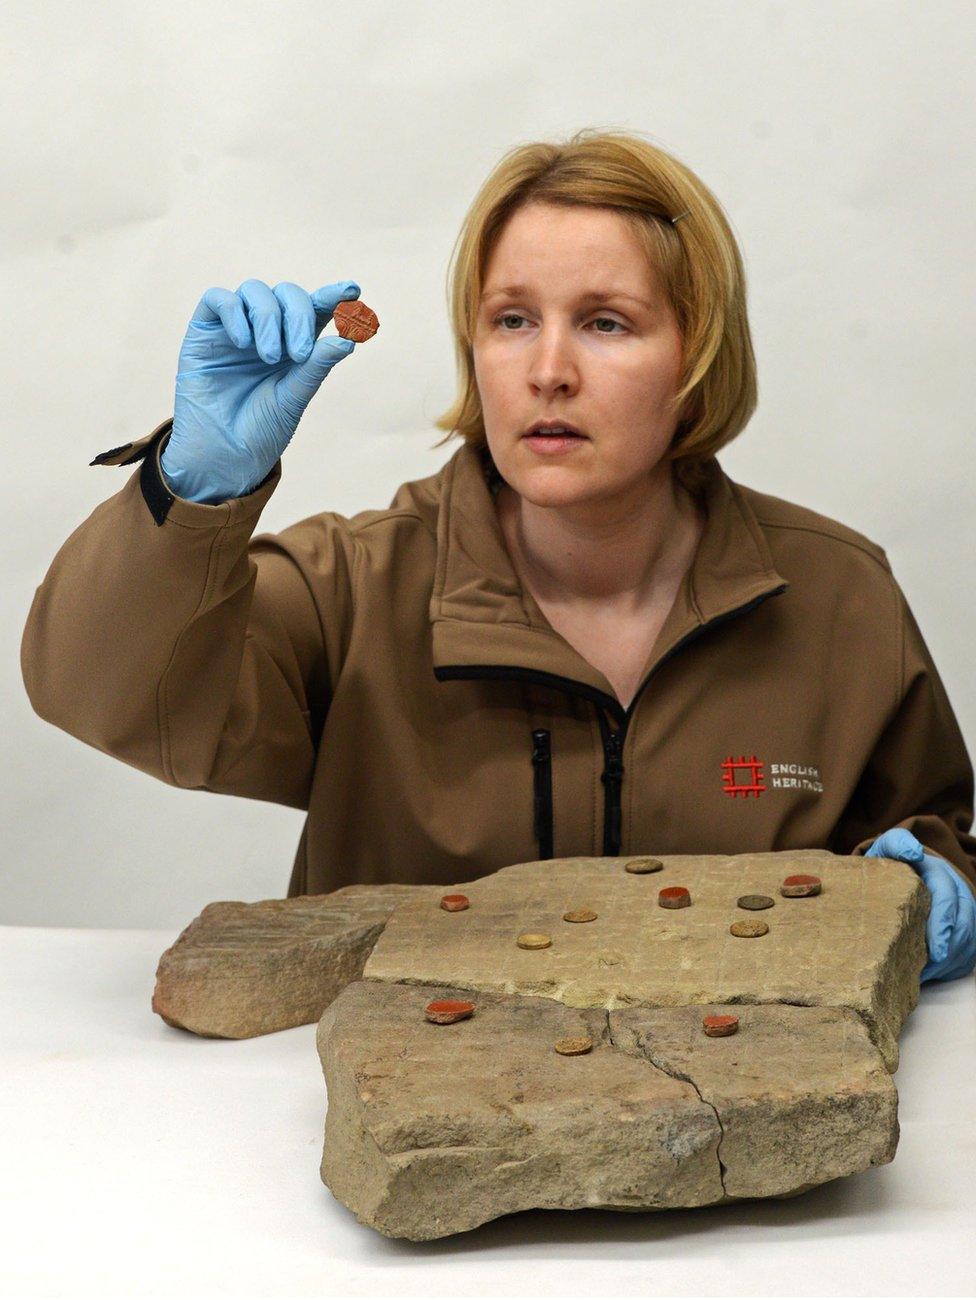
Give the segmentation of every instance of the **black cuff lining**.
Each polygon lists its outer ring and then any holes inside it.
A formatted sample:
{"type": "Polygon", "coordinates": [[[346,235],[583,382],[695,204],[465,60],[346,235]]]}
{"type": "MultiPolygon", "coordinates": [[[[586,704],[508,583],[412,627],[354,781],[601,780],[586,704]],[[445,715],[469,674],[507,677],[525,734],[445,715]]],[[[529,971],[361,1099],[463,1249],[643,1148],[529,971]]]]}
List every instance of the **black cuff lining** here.
{"type": "Polygon", "coordinates": [[[168,441],[172,428],[171,423],[139,451],[139,456],[144,457],[140,473],[140,486],[144,498],[157,526],[161,526],[165,521],[175,497],[166,484],[159,470],[157,461],[156,448],[162,440],[168,441]]]}

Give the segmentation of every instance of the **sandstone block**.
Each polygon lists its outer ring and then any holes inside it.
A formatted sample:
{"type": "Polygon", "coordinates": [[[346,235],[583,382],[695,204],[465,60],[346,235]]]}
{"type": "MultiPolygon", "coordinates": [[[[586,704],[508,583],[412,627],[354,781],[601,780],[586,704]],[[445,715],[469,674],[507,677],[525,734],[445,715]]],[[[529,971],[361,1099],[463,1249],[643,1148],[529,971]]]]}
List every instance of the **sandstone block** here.
{"type": "Polygon", "coordinates": [[[329,1096],[320,1176],[362,1222],[391,1237],[425,1240],[465,1231],[501,1215],[532,1208],[649,1210],[696,1207],[740,1198],[789,1195],[893,1159],[898,1137],[896,1089],[860,1018],[849,1009],[776,1005],[736,1006],[741,1030],[731,1038],[710,1038],[701,1031],[702,1010],[723,1013],[727,1006],[607,1009],[570,1007],[548,998],[478,993],[474,1016],[450,1026],[426,1022],[422,1009],[429,999],[456,995],[451,987],[359,981],[345,988],[319,1021],[317,1042],[329,1096]],[[567,1035],[589,1035],[594,1050],[567,1058],[553,1049],[567,1035]]]}
{"type": "Polygon", "coordinates": [[[900,1026],[917,1002],[930,896],[916,873],[903,862],[807,852],[666,857],[656,874],[629,873],[622,858],[578,858],[516,864],[463,886],[470,907],[452,915],[419,893],[395,907],[355,983],[348,984],[320,1019],[316,1039],[329,1097],[320,1175],[362,1221],[387,1235],[422,1240],[470,1229],[491,1218],[531,1207],[653,1209],[698,1206],[741,1198],[794,1196],[818,1184],[892,1160],[899,1136],[894,1082],[900,1026]],[[761,913],[769,933],[744,940],[731,933],[741,896],[762,894],[775,901],[761,913]],[[453,1024],[431,1024],[422,1013],[430,999],[473,1001],[473,1014],[453,1024]],[[778,888],[787,875],[806,872],[821,877],[820,894],[783,898],[778,888]],[[735,1014],[740,1026],[734,1035],[713,1038],[702,1031],[705,1014],[735,1014]],[[692,905],[676,910],[657,906],[660,887],[687,887],[692,905]],[[570,1037],[590,1037],[592,1051],[564,1056],[553,1044],[570,1037]],[[545,947],[519,946],[526,932],[549,936],[545,947]],[[597,913],[585,926],[563,920],[582,908],[597,913]]]}
{"type": "Polygon", "coordinates": [[[210,1037],[246,1038],[314,1022],[345,985],[359,978],[371,949],[394,907],[419,891],[437,899],[443,891],[434,887],[392,884],[348,886],[328,894],[254,902],[222,901],[208,904],[159,959],[151,1008],[171,1025],[210,1037]]]}
{"type": "Polygon", "coordinates": [[[441,983],[465,989],[548,996],[572,1006],[677,1006],[707,1003],[783,1003],[850,1007],[862,1017],[891,1072],[897,1068],[898,1037],[903,1021],[918,1002],[919,975],[927,959],[924,926],[930,900],[927,889],[911,866],[890,859],[838,856],[818,849],[771,853],[661,857],[664,869],[652,875],[629,874],[620,858],[572,858],[515,864],[464,885],[471,907],[451,916],[418,895],[403,901],[390,916],[363,969],[364,979],[441,983]],[[737,908],[739,896],[762,893],[776,899],[761,915],[770,932],[760,938],[745,940],[729,934],[729,925],[752,915],[737,908]],[[784,898],[777,893],[784,876],[809,868],[823,879],[823,891],[814,897],[784,898]],[[657,906],[658,891],[669,884],[689,888],[693,906],[668,911],[657,906]],[[520,931],[541,931],[553,939],[544,951],[521,951],[513,941],[520,931]],[[584,926],[563,923],[562,913],[584,905],[597,912],[598,919],[584,926]]]}

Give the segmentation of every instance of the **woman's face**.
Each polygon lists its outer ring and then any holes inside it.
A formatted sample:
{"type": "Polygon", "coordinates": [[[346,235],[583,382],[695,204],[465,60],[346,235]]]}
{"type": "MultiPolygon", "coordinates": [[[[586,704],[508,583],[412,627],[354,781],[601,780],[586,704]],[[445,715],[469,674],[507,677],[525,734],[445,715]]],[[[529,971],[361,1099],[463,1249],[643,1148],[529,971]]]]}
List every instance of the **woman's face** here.
{"type": "Polygon", "coordinates": [[[643,488],[669,446],[681,415],[666,406],[681,381],[682,343],[677,321],[652,268],[624,220],[611,210],[532,203],[517,210],[507,222],[489,258],[473,343],[475,374],[482,404],[488,446],[499,472],[515,491],[538,506],[555,506],[594,502],[643,488]],[[547,453],[523,435],[539,419],[569,421],[586,436],[558,454],[547,453]]]}

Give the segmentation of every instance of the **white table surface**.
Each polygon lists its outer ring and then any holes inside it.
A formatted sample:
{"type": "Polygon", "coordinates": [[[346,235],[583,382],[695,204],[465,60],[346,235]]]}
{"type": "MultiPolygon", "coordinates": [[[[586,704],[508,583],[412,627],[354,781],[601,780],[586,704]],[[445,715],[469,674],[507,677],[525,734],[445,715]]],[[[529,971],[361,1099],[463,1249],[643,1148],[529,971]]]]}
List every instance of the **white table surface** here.
{"type": "Polygon", "coordinates": [[[972,977],[922,988],[920,1002],[903,1029],[898,1073],[900,1141],[893,1163],[818,1187],[791,1201],[745,1201],[725,1207],[641,1213],[533,1210],[496,1219],[470,1232],[422,1244],[390,1239],[359,1223],[319,1180],[326,1094],[311,1025],[243,1041],[204,1039],[166,1025],[149,1007],[157,962],[176,932],[1,927],[0,984],[3,1212],[0,1218],[0,1294],[6,1296],[316,1296],[614,1296],[976,1295],[976,983],[972,977]]]}

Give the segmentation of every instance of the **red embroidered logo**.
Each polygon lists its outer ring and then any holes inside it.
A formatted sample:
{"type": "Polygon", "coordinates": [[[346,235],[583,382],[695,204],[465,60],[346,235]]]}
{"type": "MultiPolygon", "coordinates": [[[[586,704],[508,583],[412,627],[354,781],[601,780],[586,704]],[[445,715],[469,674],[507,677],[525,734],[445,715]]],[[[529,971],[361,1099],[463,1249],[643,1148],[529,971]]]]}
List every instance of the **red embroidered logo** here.
{"type": "Polygon", "coordinates": [[[819,794],[824,791],[818,766],[793,763],[765,763],[754,754],[749,758],[741,754],[738,760],[731,756],[722,761],[723,791],[734,798],[741,794],[746,798],[778,789],[800,790],[819,794]],[[770,776],[770,786],[764,784],[767,768],[770,776]]]}
{"type": "Polygon", "coordinates": [[[738,761],[731,756],[722,761],[721,765],[723,772],[723,791],[734,798],[740,794],[746,797],[753,794],[756,798],[767,789],[764,783],[763,764],[754,754],[748,759],[742,755],[738,761]]]}

